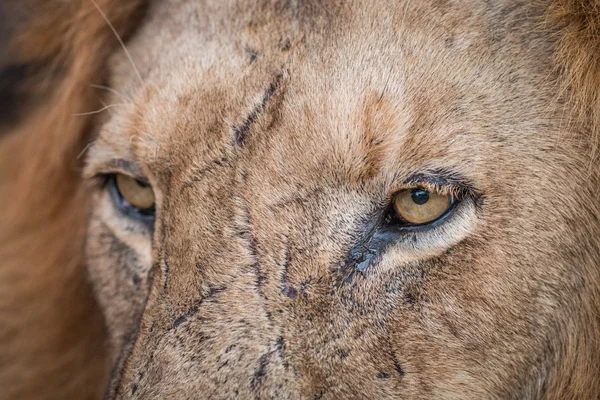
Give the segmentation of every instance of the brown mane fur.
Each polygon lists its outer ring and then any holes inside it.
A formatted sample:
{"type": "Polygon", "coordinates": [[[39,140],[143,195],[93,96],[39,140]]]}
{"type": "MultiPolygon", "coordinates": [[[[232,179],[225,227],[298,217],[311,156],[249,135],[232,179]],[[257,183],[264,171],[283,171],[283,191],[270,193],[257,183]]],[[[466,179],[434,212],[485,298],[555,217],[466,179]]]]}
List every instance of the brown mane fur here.
{"type": "MultiPolygon", "coordinates": [[[[40,71],[45,80],[32,79],[30,92],[44,97],[44,102],[9,131],[0,133],[0,258],[2,262],[0,270],[0,373],[0,399],[93,399],[101,396],[107,371],[104,351],[103,322],[86,283],[81,258],[82,239],[86,216],[86,198],[80,187],[80,161],[78,157],[89,137],[90,117],[73,117],[74,113],[90,111],[100,107],[97,94],[89,86],[92,82],[101,83],[104,59],[118,43],[107,25],[91,2],[86,0],[62,2],[26,2],[34,14],[26,29],[16,36],[12,45],[15,64],[42,63],[53,72],[40,71]],[[46,88],[41,94],[38,85],[46,88]]],[[[98,1],[99,5],[123,36],[133,25],[141,2],[98,1]]]]}
{"type": "MultiPolygon", "coordinates": [[[[79,155],[84,149],[93,129],[93,116],[75,117],[71,114],[100,109],[99,94],[89,87],[89,83],[102,83],[106,57],[120,45],[90,0],[72,0],[64,2],[26,1],[33,15],[31,24],[17,32],[11,44],[17,63],[41,63],[47,66],[40,73],[45,79],[31,78],[29,92],[44,98],[23,119],[0,130],[0,399],[92,399],[101,397],[107,375],[103,321],[85,280],[81,254],[83,232],[87,214],[87,198],[81,187],[79,155]]],[[[557,67],[562,71],[563,84],[580,112],[578,121],[598,134],[600,130],[600,2],[593,0],[555,0],[549,8],[547,24],[549,33],[558,30],[556,53],[557,67]]],[[[565,377],[573,377],[554,381],[556,398],[599,398],[600,382],[596,381],[578,381],[577,376],[591,376],[587,371],[600,368],[600,357],[591,357],[589,363],[581,363],[577,356],[583,346],[582,339],[573,338],[573,343],[565,343],[565,377]]],[[[139,18],[143,1],[97,0],[121,35],[127,35],[139,18]]],[[[582,304],[589,309],[590,322],[589,341],[599,341],[598,304],[582,304]]]]}

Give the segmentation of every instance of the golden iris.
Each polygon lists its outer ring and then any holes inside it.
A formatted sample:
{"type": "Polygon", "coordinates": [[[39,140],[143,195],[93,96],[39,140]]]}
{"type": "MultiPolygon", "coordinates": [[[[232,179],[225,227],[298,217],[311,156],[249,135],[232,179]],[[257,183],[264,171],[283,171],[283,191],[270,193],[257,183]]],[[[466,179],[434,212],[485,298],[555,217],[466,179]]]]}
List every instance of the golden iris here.
{"type": "Polygon", "coordinates": [[[401,190],[394,198],[394,208],[399,217],[404,221],[410,224],[417,225],[423,225],[435,221],[446,213],[454,203],[454,197],[449,194],[443,194],[434,192],[421,188],[401,190]]]}
{"type": "Polygon", "coordinates": [[[155,203],[155,197],[151,186],[132,177],[122,174],[116,174],[115,180],[117,188],[123,199],[133,207],[142,210],[153,210],[155,203]]]}

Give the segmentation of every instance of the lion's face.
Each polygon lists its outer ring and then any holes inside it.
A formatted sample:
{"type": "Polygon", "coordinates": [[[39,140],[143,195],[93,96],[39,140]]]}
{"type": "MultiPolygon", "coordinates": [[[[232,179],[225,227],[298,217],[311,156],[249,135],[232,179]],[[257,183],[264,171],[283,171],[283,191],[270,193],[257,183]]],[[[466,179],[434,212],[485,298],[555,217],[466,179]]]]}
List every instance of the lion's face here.
{"type": "Polygon", "coordinates": [[[120,92],[89,154],[86,174],[92,182],[94,205],[89,225],[86,249],[89,272],[110,331],[115,364],[110,393],[117,398],[474,398],[541,397],[569,365],[572,349],[582,345],[577,339],[567,340],[576,328],[583,332],[588,310],[580,305],[593,295],[599,251],[594,191],[599,175],[589,166],[589,137],[568,127],[568,114],[556,94],[549,45],[535,34],[541,12],[527,2],[370,2],[358,3],[312,2],[163,2],[152,4],[144,24],[128,44],[137,72],[122,53],[113,58],[111,86],[120,92]]]}

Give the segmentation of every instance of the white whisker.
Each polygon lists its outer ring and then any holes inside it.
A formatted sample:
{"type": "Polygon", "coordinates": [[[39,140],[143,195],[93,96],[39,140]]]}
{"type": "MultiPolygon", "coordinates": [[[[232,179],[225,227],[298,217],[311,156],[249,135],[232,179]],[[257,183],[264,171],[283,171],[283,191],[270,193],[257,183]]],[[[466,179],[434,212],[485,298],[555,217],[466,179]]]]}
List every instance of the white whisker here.
{"type": "Polygon", "coordinates": [[[123,41],[118,33],[114,27],[105,14],[96,2],[95,0],[90,0],[96,8],[110,28],[119,42],[131,65],[137,75],[138,78],[142,84],[144,83],[143,79],[132,58],[123,41]]]}
{"type": "Polygon", "coordinates": [[[131,102],[132,100],[131,98],[113,88],[107,86],[94,84],[89,85],[93,88],[95,88],[105,90],[114,94],[118,96],[122,99],[126,101],[131,102]]]}
{"type": "Polygon", "coordinates": [[[77,159],[79,160],[87,151],[94,143],[96,141],[90,141],[92,142],[88,142],[81,152],[78,154],[77,159]]]}
{"type": "Polygon", "coordinates": [[[127,106],[131,104],[118,103],[120,104],[114,104],[106,105],[100,109],[92,111],[72,114],[72,116],[83,116],[95,114],[102,112],[113,107],[120,106],[127,106]]]}

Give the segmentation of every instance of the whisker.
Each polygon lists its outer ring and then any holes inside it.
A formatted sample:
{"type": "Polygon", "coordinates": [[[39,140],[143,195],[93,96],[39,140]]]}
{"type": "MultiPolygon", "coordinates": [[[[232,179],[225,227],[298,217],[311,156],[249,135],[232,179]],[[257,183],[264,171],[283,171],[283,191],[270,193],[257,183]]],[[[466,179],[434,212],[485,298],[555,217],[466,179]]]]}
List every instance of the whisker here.
{"type": "Polygon", "coordinates": [[[123,104],[110,104],[110,105],[105,102],[101,100],[100,101],[100,102],[103,107],[110,108],[114,105],[116,106],[119,105],[131,105],[131,103],[123,104]]]}
{"type": "Polygon", "coordinates": [[[113,88],[107,86],[94,84],[89,85],[93,88],[105,90],[114,94],[120,97],[120,98],[129,102],[133,101],[130,97],[120,92],[113,88]]]}
{"type": "Polygon", "coordinates": [[[91,141],[86,144],[86,145],[78,155],[77,158],[79,160],[95,142],[96,141],[91,141]]]}
{"type": "Polygon", "coordinates": [[[90,0],[101,15],[112,31],[119,42],[130,63],[136,74],[138,78],[143,85],[144,81],[132,58],[123,41],[111,22],[109,20],[106,15],[98,5],[95,0],[90,0]]]}
{"type": "Polygon", "coordinates": [[[113,107],[120,106],[127,106],[131,104],[122,103],[118,103],[120,104],[112,104],[106,105],[100,109],[92,111],[80,113],[70,114],[73,116],[84,116],[88,115],[97,114],[113,107]]]}

